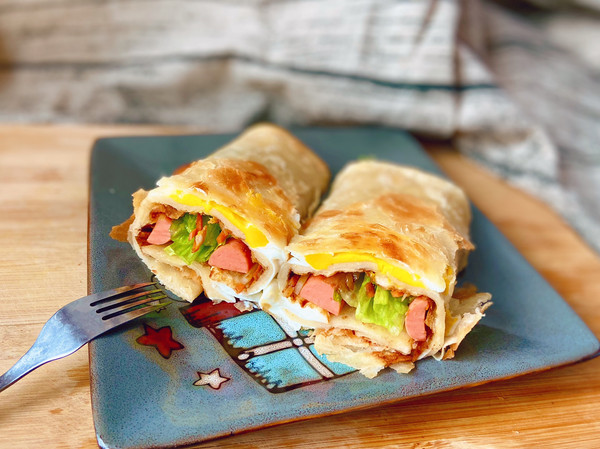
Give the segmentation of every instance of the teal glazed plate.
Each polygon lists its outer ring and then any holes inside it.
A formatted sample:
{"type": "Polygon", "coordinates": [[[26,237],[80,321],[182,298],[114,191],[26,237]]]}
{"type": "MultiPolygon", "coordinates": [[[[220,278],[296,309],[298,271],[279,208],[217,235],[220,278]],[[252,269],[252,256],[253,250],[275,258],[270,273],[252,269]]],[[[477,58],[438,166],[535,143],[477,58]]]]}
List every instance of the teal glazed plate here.
{"type": "MultiPolygon", "coordinates": [[[[488,220],[475,208],[471,238],[477,247],[458,283],[469,282],[492,294],[494,303],[478,326],[466,337],[453,360],[440,362],[430,359],[420,361],[411,374],[403,375],[387,370],[371,381],[345,365],[330,362],[317,354],[307,334],[290,331],[262,311],[240,311],[228,304],[212,305],[202,296],[190,304],[166,292],[174,300],[170,305],[93,341],[90,345],[90,364],[93,414],[99,446],[108,448],[175,447],[286,422],[352,410],[511,377],[585,360],[598,354],[600,343],[582,321],[488,220]]],[[[152,273],[141,263],[129,245],[109,238],[111,227],[126,220],[132,212],[131,194],[139,188],[151,189],[161,176],[168,175],[178,166],[206,156],[232,139],[234,135],[188,135],[184,136],[104,138],[94,144],[91,163],[89,223],[89,293],[142,282],[153,282],[152,273]]],[[[398,130],[371,128],[326,129],[312,128],[292,131],[326,161],[334,174],[348,161],[370,156],[441,173],[411,136],[398,130]]]]}

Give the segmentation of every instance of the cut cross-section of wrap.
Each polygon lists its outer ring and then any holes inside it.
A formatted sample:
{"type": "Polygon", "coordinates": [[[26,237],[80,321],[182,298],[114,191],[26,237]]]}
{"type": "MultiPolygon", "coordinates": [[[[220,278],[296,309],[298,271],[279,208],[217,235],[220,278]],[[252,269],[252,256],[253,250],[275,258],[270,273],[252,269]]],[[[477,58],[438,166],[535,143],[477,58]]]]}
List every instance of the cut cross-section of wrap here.
{"type": "Polygon", "coordinates": [[[297,233],[302,222],[314,211],[329,181],[329,171],[325,163],[301,142],[284,129],[268,124],[252,126],[236,139],[206,158],[190,163],[171,176],[161,178],[154,189],[147,191],[140,190],[134,194],[134,213],[131,219],[119,227],[115,227],[111,235],[118,239],[126,228],[126,238],[142,260],[165,286],[182,298],[191,301],[204,291],[207,296],[216,301],[235,302],[236,298],[252,301],[257,301],[257,295],[276,275],[280,266],[287,258],[285,247],[297,233]]]}
{"type": "Polygon", "coordinates": [[[409,372],[414,361],[427,356],[451,357],[458,344],[477,322],[490,304],[490,295],[470,290],[453,296],[457,273],[466,265],[468,253],[474,248],[469,240],[470,206],[462,190],[448,181],[413,168],[375,161],[359,161],[346,166],[335,179],[329,196],[314,216],[288,246],[290,258],[282,267],[277,280],[264,291],[261,301],[262,308],[297,327],[314,328],[315,348],[332,360],[355,367],[370,378],[388,365],[400,372],[409,372]]]}

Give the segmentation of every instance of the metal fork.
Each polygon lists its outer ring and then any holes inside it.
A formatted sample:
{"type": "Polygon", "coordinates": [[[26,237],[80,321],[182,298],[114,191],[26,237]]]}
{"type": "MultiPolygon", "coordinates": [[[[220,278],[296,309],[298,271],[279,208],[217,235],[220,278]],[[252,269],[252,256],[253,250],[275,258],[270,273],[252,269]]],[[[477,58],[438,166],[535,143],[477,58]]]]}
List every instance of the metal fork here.
{"type": "Polygon", "coordinates": [[[102,334],[116,327],[167,305],[172,301],[159,302],[168,297],[153,283],[140,283],[90,295],[71,302],[59,310],[47,321],[33,345],[4,375],[0,376],[0,392],[33,370],[46,363],[72,354],[88,342],[102,334]]]}

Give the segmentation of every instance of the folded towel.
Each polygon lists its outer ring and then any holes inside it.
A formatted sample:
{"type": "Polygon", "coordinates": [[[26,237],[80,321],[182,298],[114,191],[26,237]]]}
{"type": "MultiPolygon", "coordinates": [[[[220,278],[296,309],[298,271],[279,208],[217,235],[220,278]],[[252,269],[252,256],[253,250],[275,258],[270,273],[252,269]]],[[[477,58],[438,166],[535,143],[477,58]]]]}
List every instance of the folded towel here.
{"type": "Polygon", "coordinates": [[[103,2],[38,0],[25,2],[6,0],[0,7],[0,121],[102,122],[190,124],[218,131],[237,130],[260,118],[284,124],[379,124],[404,128],[421,135],[453,139],[456,147],[517,185],[542,198],[562,213],[596,250],[600,250],[600,76],[581,59],[551,44],[541,27],[499,6],[478,0],[350,1],[277,0],[230,1],[156,0],[146,7],[136,0],[103,2]]]}

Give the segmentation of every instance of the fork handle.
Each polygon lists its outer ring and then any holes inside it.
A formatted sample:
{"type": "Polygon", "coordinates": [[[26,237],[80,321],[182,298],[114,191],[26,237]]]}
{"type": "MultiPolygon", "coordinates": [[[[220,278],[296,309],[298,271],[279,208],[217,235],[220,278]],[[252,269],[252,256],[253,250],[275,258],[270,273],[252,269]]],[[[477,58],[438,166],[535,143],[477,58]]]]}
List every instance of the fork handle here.
{"type": "Polygon", "coordinates": [[[64,357],[76,351],[87,342],[71,338],[61,338],[61,333],[57,333],[57,329],[63,328],[71,324],[65,322],[63,314],[59,311],[49,319],[43,327],[38,337],[30,349],[4,374],[0,378],[0,392],[8,387],[24,376],[45,363],[64,357]]]}

